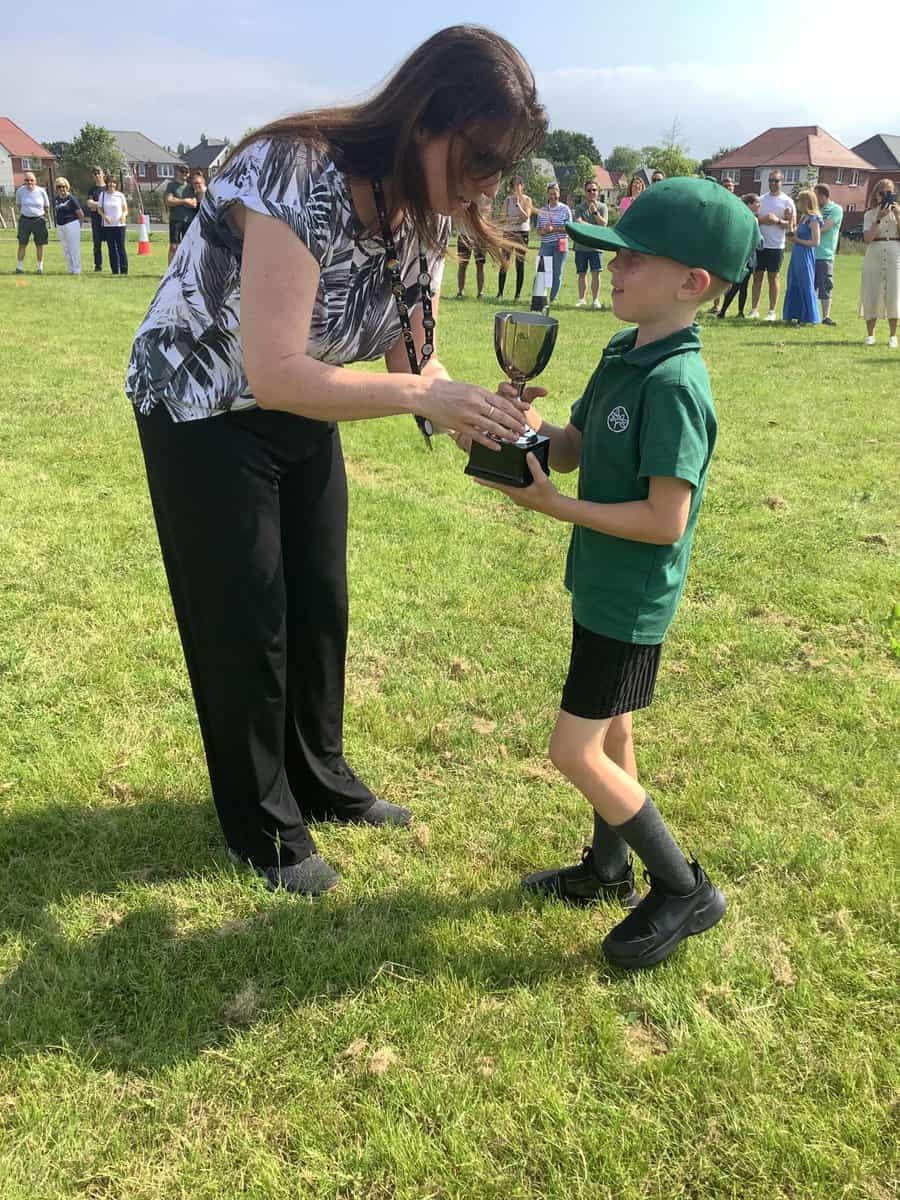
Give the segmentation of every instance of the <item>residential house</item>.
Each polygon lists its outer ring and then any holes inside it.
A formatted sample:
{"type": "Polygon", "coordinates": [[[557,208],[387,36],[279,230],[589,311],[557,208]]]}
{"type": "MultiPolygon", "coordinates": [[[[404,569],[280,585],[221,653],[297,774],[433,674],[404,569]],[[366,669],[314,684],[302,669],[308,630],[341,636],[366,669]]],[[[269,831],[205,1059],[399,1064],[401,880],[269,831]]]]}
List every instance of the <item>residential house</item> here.
{"type": "Polygon", "coordinates": [[[230,148],[230,143],[223,139],[209,139],[203,136],[199,144],[184,153],[184,160],[192,170],[202,170],[208,181],[212,178],[223,164],[230,148]]]}
{"type": "Polygon", "coordinates": [[[598,188],[597,198],[599,202],[609,205],[615,204],[619,197],[619,188],[611,173],[601,166],[594,165],[594,179],[598,188]]]}
{"type": "Polygon", "coordinates": [[[138,131],[118,131],[110,130],[111,134],[127,165],[127,169],[140,191],[145,194],[163,191],[167,183],[176,177],[175,168],[179,165],[186,165],[183,158],[179,158],[138,131]]]}
{"type": "Polygon", "coordinates": [[[871,180],[871,185],[883,178],[888,178],[900,184],[900,135],[876,134],[852,148],[855,152],[872,164],[874,169],[871,180]]]}
{"type": "Polygon", "coordinates": [[[768,190],[767,176],[774,167],[782,173],[784,190],[790,193],[797,188],[821,182],[829,185],[832,199],[845,210],[844,229],[861,224],[866,205],[869,184],[875,167],[867,158],[845,146],[818,125],[793,127],[773,127],[726,155],[712,161],[706,172],[708,176],[721,180],[731,177],[738,195],[754,191],[761,194],[768,190]]]}
{"type": "Polygon", "coordinates": [[[54,155],[7,117],[0,117],[0,195],[13,195],[16,189],[23,184],[25,172],[34,172],[40,186],[45,187],[51,195],[57,161],[54,155]]]}

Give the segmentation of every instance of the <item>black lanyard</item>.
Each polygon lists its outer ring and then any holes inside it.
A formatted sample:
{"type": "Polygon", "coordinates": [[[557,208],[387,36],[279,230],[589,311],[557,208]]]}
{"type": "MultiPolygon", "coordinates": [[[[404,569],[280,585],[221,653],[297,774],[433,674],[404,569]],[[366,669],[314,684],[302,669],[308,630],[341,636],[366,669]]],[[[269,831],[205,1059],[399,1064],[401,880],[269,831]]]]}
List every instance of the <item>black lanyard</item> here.
{"type": "MultiPolygon", "coordinates": [[[[423,314],[423,326],[426,339],[422,347],[421,362],[417,358],[400,268],[400,263],[387,214],[382,183],[378,178],[372,180],[374,198],[387,254],[386,264],[391,278],[391,290],[394,297],[401,328],[401,332],[412,372],[420,376],[434,350],[433,333],[436,324],[432,311],[430,283],[431,279],[426,258],[420,247],[418,283],[423,314]]],[[[433,448],[431,441],[434,430],[432,422],[426,417],[415,415],[416,422],[429,448],[433,448]]]]}

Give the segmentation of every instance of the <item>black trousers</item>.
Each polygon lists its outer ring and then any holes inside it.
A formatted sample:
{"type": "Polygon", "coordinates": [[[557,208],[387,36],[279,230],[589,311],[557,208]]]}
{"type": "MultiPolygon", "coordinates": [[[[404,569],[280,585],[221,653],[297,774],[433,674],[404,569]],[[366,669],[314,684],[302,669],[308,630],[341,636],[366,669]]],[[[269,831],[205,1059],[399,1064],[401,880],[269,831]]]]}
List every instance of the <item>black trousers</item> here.
{"type": "Polygon", "coordinates": [[[738,305],[739,313],[743,314],[746,302],[748,288],[753,272],[748,272],[740,282],[733,283],[724,296],[719,311],[719,315],[724,317],[727,310],[735,297],[738,296],[738,305]]]}
{"type": "Polygon", "coordinates": [[[104,242],[102,220],[97,213],[91,212],[91,226],[93,246],[93,257],[95,270],[102,270],[103,253],[102,255],[103,240],[104,242]]]}
{"type": "Polygon", "coordinates": [[[107,243],[111,272],[115,275],[128,273],[128,260],[126,248],[126,228],[122,226],[106,226],[103,231],[104,239],[107,243]]]}
{"type": "Polygon", "coordinates": [[[346,577],[347,485],[337,425],[257,409],[176,424],[160,402],[149,415],[137,418],[159,538],[200,725],[216,809],[229,847],[259,867],[300,862],[316,850],[306,822],[318,819],[350,819],[366,812],[375,797],[347,766],[343,756],[343,703],[348,611],[346,577]]]}
{"type": "MultiPolygon", "coordinates": [[[[515,250],[516,287],[515,298],[519,298],[523,286],[525,262],[529,237],[528,231],[514,231],[506,235],[512,240],[516,240],[522,242],[522,248],[515,250]]],[[[502,266],[498,274],[498,296],[502,297],[504,291],[511,254],[508,252],[503,254],[502,266]]]]}

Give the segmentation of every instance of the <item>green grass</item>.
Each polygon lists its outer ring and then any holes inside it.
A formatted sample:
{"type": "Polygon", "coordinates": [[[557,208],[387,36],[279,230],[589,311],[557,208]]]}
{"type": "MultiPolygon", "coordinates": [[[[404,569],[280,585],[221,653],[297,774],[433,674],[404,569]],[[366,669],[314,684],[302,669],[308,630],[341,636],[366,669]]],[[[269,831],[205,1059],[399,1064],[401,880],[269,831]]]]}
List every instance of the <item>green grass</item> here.
{"type": "MultiPolygon", "coordinates": [[[[838,259],[834,330],[704,319],[704,340],[721,424],[686,595],[665,650],[656,704],[635,721],[640,770],[661,808],[730,897],[725,922],[651,973],[623,977],[602,964],[598,944],[618,913],[539,907],[520,898],[520,874],[576,855],[591,826],[586,806],[546,764],[545,749],[566,667],[570,615],[561,579],[567,531],[472,485],[446,441],[429,457],[408,418],[344,427],[351,486],[351,635],[347,737],[350,760],[382,795],[413,806],[420,824],[410,833],[319,827],[320,850],[345,876],[341,890],[315,905],[272,894],[226,862],[211,801],[122,378],[131,340],[165,262],[159,237],[150,259],[133,256],[130,277],[64,276],[59,245],[50,245],[46,278],[0,276],[0,1188],[1,1200],[229,1200],[233,1197],[324,1200],[501,1200],[571,1196],[595,1200],[889,1200],[897,1189],[897,784],[898,420],[898,354],[864,347],[856,308],[861,258],[838,259]]],[[[569,261],[546,413],[562,421],[617,323],[611,315],[573,310],[575,274],[569,261]]],[[[441,355],[457,376],[492,385],[491,302],[445,300],[440,313],[441,355]]],[[[0,234],[0,261],[13,270],[13,240],[0,234]]]]}

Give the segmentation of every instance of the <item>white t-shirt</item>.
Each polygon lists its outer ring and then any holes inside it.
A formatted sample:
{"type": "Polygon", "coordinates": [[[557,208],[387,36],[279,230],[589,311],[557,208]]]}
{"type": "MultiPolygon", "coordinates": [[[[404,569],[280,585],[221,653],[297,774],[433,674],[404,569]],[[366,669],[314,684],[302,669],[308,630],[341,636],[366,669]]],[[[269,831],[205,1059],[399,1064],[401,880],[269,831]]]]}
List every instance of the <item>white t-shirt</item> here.
{"type": "MultiPolygon", "coordinates": [[[[783,219],[786,215],[786,208],[793,218],[796,214],[795,205],[791,197],[784,193],[777,195],[767,193],[761,197],[759,216],[774,214],[783,219]]],[[[784,250],[786,243],[787,230],[785,226],[761,224],[760,229],[764,247],[768,249],[775,249],[784,250]]]]}
{"type": "Polygon", "coordinates": [[[32,190],[23,184],[16,191],[16,203],[19,207],[23,216],[30,217],[38,217],[43,216],[49,207],[49,201],[47,193],[43,187],[37,186],[32,190]]]}
{"type": "Polygon", "coordinates": [[[126,202],[124,194],[119,191],[109,191],[105,189],[100,192],[99,200],[104,226],[119,226],[123,224],[123,215],[126,202]]]}

